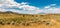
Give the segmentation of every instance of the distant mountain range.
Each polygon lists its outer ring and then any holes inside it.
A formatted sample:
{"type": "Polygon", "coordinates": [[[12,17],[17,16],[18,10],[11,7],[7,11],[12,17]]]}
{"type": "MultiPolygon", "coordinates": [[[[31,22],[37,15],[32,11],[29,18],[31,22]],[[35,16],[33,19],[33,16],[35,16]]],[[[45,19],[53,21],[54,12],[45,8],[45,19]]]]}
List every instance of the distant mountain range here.
{"type": "MultiPolygon", "coordinates": [[[[14,14],[25,14],[23,13],[19,13],[10,11],[2,12],[0,10],[0,15],[1,13],[4,14],[8,13],[9,15],[9,13],[14,14]]],[[[40,14],[60,14],[60,13],[46,13],[40,12],[42,13],[37,13],[40,14]]],[[[34,15],[33,13],[32,15],[34,15]]]]}

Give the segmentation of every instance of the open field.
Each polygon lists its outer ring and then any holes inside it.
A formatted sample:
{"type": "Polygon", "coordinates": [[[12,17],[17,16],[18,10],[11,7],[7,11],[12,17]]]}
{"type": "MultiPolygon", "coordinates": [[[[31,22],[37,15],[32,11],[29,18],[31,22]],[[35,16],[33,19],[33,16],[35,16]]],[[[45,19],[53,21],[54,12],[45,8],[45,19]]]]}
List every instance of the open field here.
{"type": "Polygon", "coordinates": [[[39,14],[33,14],[35,15],[29,14],[21,14],[9,13],[3,12],[5,13],[0,13],[0,28],[60,28],[60,14],[43,14],[45,15],[39,14]]]}

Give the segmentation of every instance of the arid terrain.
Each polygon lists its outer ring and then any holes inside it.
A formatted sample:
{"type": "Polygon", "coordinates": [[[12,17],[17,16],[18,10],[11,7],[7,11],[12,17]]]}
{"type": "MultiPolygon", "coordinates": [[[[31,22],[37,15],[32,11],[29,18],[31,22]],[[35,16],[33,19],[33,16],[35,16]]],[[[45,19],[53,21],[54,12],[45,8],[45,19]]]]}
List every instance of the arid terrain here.
{"type": "Polygon", "coordinates": [[[60,14],[20,14],[9,12],[1,12],[0,15],[0,28],[60,28],[60,14]]]}

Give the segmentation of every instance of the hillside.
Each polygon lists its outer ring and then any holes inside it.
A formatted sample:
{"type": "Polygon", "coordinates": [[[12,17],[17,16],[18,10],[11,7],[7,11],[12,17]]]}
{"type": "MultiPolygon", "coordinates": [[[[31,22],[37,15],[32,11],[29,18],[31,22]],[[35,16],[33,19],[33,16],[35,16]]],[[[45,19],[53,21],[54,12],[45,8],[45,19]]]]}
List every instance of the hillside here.
{"type": "Polygon", "coordinates": [[[60,14],[19,14],[11,12],[0,12],[0,25],[1,27],[0,28],[60,28],[60,14]]]}

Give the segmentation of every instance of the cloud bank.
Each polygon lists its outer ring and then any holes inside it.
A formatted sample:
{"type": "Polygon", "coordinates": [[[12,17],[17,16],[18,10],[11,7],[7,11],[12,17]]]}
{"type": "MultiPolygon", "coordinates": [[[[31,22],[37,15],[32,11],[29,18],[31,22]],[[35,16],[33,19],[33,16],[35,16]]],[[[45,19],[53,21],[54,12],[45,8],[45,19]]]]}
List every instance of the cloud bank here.
{"type": "Polygon", "coordinates": [[[53,14],[56,13],[60,13],[60,7],[55,7],[56,4],[53,4],[46,6],[42,9],[38,8],[40,7],[30,6],[29,3],[25,2],[18,3],[13,0],[0,0],[0,12],[12,11],[13,12],[24,14],[35,14],[46,13],[51,14],[49,13],[53,14]]]}

